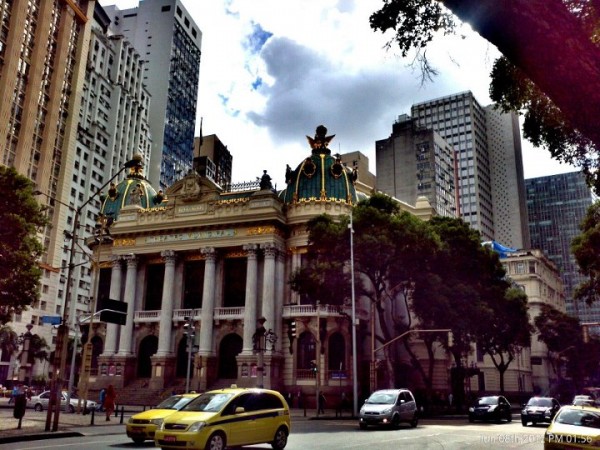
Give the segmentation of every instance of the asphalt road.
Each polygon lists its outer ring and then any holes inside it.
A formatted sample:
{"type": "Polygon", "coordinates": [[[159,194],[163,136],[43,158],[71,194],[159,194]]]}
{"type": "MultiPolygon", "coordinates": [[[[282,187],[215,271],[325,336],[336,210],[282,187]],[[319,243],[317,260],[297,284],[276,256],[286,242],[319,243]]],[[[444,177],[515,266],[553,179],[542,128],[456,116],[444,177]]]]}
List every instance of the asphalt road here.
{"type": "MultiPolygon", "coordinates": [[[[286,450],[327,449],[367,449],[375,447],[379,450],[406,449],[541,449],[546,426],[523,427],[516,415],[511,423],[496,424],[488,423],[479,423],[471,424],[464,420],[423,420],[415,430],[407,426],[396,430],[376,429],[360,430],[354,420],[317,420],[299,419],[293,421],[293,429],[286,450]]],[[[154,448],[153,442],[148,442],[142,446],[136,446],[125,436],[124,431],[120,434],[118,427],[112,426],[104,430],[95,430],[96,434],[79,437],[54,439],[4,444],[1,449],[83,449],[88,450],[103,449],[154,448]]],[[[271,449],[270,445],[256,445],[243,448],[252,449],[271,449]]]]}

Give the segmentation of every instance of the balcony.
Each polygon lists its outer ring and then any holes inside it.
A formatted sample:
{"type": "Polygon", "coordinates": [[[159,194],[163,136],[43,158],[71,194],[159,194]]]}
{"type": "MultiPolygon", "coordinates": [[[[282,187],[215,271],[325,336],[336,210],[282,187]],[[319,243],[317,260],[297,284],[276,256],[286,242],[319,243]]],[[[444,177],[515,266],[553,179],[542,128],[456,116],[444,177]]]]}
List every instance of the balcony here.
{"type": "Polygon", "coordinates": [[[317,310],[317,306],[313,305],[285,305],[283,311],[283,318],[285,319],[303,317],[316,317],[318,316],[322,318],[331,317],[349,317],[351,313],[351,307],[346,305],[318,305],[318,312],[317,310]]]}

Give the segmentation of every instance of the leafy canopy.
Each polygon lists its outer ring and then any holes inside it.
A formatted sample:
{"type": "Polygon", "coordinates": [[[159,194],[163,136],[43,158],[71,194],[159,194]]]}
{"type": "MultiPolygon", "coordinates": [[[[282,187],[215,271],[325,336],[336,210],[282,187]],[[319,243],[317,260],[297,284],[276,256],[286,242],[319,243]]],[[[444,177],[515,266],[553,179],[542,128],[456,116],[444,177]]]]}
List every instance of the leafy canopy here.
{"type": "Polygon", "coordinates": [[[596,201],[588,210],[585,218],[580,226],[581,234],[575,237],[572,243],[572,250],[575,257],[580,268],[581,273],[587,277],[587,280],[577,287],[575,293],[575,298],[579,300],[583,300],[590,304],[595,300],[600,299],[600,201],[596,201]]]}
{"type": "Polygon", "coordinates": [[[33,195],[33,185],[31,181],[14,170],[5,166],[0,166],[0,259],[2,263],[0,267],[0,325],[12,321],[12,315],[20,312],[39,298],[39,282],[41,275],[41,271],[38,265],[38,260],[44,251],[36,235],[38,229],[48,223],[38,203],[33,195]]]}

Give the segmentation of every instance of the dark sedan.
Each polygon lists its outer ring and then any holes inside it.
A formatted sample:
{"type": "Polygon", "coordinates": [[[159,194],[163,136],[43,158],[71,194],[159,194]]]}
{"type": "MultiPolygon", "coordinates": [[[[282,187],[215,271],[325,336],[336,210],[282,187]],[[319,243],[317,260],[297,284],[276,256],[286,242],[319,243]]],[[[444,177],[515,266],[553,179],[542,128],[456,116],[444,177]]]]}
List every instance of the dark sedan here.
{"type": "Polygon", "coordinates": [[[507,399],[503,396],[486,396],[478,398],[475,402],[469,409],[469,422],[473,422],[476,420],[486,421],[491,420],[496,422],[500,422],[503,420],[512,421],[511,406],[507,399]]]}
{"type": "Polygon", "coordinates": [[[560,404],[556,399],[549,397],[532,397],[523,407],[521,414],[521,421],[523,426],[527,426],[530,421],[534,425],[541,422],[550,423],[559,409],[560,409],[560,404]]]}

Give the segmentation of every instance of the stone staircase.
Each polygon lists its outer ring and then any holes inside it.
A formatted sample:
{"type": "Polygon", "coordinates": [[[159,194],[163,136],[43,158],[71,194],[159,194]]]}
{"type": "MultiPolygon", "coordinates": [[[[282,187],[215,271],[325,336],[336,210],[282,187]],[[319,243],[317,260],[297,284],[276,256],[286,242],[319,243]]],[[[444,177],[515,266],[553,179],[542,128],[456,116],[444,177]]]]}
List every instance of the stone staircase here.
{"type": "Polygon", "coordinates": [[[157,389],[150,389],[148,386],[148,379],[137,379],[117,392],[117,404],[122,405],[143,406],[150,407],[155,406],[170,395],[172,390],[171,388],[157,389]]]}

